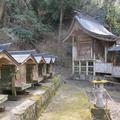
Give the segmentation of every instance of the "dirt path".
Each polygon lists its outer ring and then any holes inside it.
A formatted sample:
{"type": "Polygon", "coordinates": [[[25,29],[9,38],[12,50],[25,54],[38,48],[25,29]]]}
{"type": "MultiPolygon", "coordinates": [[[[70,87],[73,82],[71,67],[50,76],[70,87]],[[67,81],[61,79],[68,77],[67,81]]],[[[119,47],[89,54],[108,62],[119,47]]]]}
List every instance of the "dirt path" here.
{"type": "Polygon", "coordinates": [[[90,86],[87,82],[81,81],[66,81],[66,83],[62,85],[60,89],[58,91],[56,95],[53,99],[51,103],[48,106],[44,113],[40,116],[39,120],[91,120],[91,118],[89,108],[90,106],[86,97],[85,92],[86,89],[89,89],[89,85],[90,86]]]}

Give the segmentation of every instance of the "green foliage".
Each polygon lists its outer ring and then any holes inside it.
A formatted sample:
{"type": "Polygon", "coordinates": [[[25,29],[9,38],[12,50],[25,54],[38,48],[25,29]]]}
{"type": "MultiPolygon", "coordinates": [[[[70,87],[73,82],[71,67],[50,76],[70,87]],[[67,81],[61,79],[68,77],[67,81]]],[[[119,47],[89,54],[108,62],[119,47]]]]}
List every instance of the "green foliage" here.
{"type": "Polygon", "coordinates": [[[30,43],[37,40],[34,39],[38,39],[38,40],[40,39],[36,37],[37,35],[35,34],[41,34],[43,32],[50,31],[50,27],[49,26],[51,25],[44,24],[41,19],[41,17],[39,17],[35,10],[32,7],[30,2],[28,7],[28,5],[25,0],[9,0],[9,5],[10,9],[9,13],[10,19],[10,23],[8,23],[12,26],[10,26],[12,30],[11,32],[15,34],[19,39],[20,41],[30,43]]]}
{"type": "Polygon", "coordinates": [[[7,12],[9,20],[9,27],[13,30],[12,32],[16,34],[22,42],[23,41],[30,41],[39,40],[39,34],[42,34],[40,33],[50,31],[54,29],[59,25],[60,16],[61,8],[63,11],[63,23],[66,19],[68,20],[73,17],[74,12],[73,11],[74,9],[78,9],[81,11],[83,11],[88,14],[94,17],[104,23],[107,23],[108,26],[115,34],[120,35],[120,2],[119,4],[117,0],[112,1],[114,0],[29,0],[31,1],[23,0],[6,0],[7,2],[7,7],[5,8],[8,8],[7,12]]]}
{"type": "Polygon", "coordinates": [[[32,41],[33,37],[33,33],[31,31],[24,28],[22,28],[18,26],[18,27],[13,28],[11,31],[12,32],[16,35],[18,36],[22,43],[23,42],[28,42],[28,43],[32,41]]]}

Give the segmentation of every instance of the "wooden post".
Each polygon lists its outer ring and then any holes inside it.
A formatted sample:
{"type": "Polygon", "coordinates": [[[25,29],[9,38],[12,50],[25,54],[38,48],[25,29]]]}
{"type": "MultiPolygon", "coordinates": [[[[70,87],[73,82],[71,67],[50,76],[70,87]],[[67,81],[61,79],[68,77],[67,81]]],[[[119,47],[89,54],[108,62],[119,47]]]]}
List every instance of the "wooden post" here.
{"type": "Polygon", "coordinates": [[[81,61],[79,59],[79,74],[81,74],[81,61]]]}
{"type": "Polygon", "coordinates": [[[13,73],[12,76],[12,87],[11,85],[12,89],[12,95],[14,96],[18,95],[16,94],[15,81],[15,73],[13,73]]]}
{"type": "Polygon", "coordinates": [[[106,43],[105,46],[105,54],[104,52],[105,56],[105,64],[107,61],[107,52],[108,54],[106,43]]]}
{"type": "Polygon", "coordinates": [[[86,61],[86,75],[88,75],[88,61],[86,61]]]}
{"type": "Polygon", "coordinates": [[[72,35],[72,74],[74,74],[74,39],[72,35]]]}
{"type": "Polygon", "coordinates": [[[93,40],[93,65],[94,69],[93,67],[94,71],[93,70],[94,77],[96,74],[95,67],[96,61],[95,48],[95,40],[93,40]]]}

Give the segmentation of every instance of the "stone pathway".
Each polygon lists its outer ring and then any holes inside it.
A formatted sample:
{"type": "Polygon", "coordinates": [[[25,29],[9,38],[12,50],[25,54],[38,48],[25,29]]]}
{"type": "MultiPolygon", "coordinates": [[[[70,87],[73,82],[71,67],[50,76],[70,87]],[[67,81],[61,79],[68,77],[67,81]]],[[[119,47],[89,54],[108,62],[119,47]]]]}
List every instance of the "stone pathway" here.
{"type": "Polygon", "coordinates": [[[70,80],[72,81],[66,81],[61,87],[58,91],[56,95],[53,99],[51,103],[48,106],[44,113],[43,112],[39,119],[40,120],[91,120],[91,116],[90,111],[89,109],[90,105],[86,96],[85,93],[86,90],[90,88],[87,86],[90,86],[88,82],[82,81],[74,81],[70,80]]]}

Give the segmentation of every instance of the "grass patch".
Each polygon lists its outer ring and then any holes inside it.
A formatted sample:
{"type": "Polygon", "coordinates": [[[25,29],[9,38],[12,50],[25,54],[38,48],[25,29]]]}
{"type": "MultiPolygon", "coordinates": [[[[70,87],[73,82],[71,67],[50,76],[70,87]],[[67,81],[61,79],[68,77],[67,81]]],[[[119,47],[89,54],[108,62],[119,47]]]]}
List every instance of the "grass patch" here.
{"type": "Polygon", "coordinates": [[[60,82],[60,78],[58,76],[54,76],[52,79],[52,83],[55,84],[59,84],[60,82]]]}

